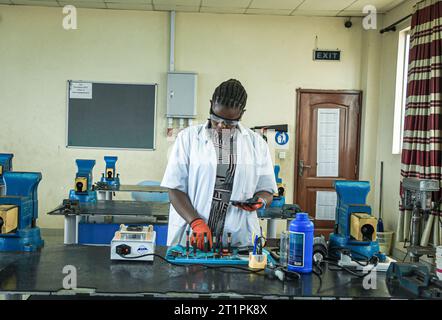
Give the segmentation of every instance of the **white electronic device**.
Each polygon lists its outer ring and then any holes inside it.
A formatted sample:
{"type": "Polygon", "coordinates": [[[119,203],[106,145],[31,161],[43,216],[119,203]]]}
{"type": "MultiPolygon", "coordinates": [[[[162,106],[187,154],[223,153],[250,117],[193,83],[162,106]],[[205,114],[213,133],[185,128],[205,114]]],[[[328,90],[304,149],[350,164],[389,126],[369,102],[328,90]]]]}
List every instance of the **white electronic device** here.
{"type": "Polygon", "coordinates": [[[357,263],[356,261],[352,260],[351,256],[341,253],[341,258],[338,262],[338,265],[342,267],[348,267],[363,271],[370,272],[372,269],[381,272],[386,272],[392,262],[396,262],[397,261],[387,256],[385,262],[380,262],[375,266],[374,264],[370,264],[364,265],[364,263],[357,263]]]}
{"type": "Polygon", "coordinates": [[[111,260],[122,260],[145,261],[153,261],[155,249],[156,233],[153,229],[153,225],[145,226],[138,226],[124,225],[122,224],[112,240],[111,243],[111,260]]]}

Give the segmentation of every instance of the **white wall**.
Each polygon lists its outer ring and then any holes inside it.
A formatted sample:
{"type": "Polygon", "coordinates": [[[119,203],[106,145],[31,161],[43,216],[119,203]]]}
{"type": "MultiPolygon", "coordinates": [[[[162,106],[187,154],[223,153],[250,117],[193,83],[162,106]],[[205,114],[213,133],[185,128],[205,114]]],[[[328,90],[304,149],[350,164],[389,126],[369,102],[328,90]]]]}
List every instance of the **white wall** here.
{"type": "MultiPolygon", "coordinates": [[[[76,168],[74,160],[78,158],[92,158],[98,160],[94,172],[97,181],[104,167],[103,155],[114,154],[120,158],[117,164],[123,183],[135,183],[147,179],[161,180],[166,163],[166,153],[169,145],[165,138],[165,91],[168,62],[168,13],[82,9],[78,10],[78,30],[65,31],[62,27],[62,13],[60,8],[0,6],[0,58],[2,70],[0,74],[0,113],[2,117],[2,128],[0,132],[0,152],[14,152],[14,170],[40,171],[44,174],[39,190],[40,226],[54,228],[63,227],[61,218],[47,216],[46,212],[60,203],[72,186],[76,168]],[[68,79],[116,82],[159,82],[157,120],[157,151],[116,151],[65,149],[66,83],[68,79]]],[[[363,34],[359,19],[353,19],[353,28],[343,28],[345,18],[259,16],[178,13],[176,23],[176,71],[193,71],[198,73],[198,121],[206,118],[209,100],[215,87],[222,81],[232,77],[240,79],[248,91],[249,99],[244,121],[247,126],[288,123],[291,135],[291,154],[281,163],[283,180],[287,185],[287,201],[292,201],[294,172],[294,145],[296,88],[345,89],[371,89],[376,74],[368,76],[361,75],[365,61],[374,65],[378,59],[363,57],[369,36],[363,34]],[[315,46],[315,36],[318,36],[318,48],[342,49],[342,62],[312,62],[312,51],[315,46]]],[[[364,106],[367,110],[363,123],[364,137],[375,137],[377,133],[373,114],[377,114],[376,101],[375,97],[366,99],[364,106]]],[[[361,177],[369,178],[374,175],[372,161],[376,152],[374,143],[372,138],[361,150],[361,177]]]]}

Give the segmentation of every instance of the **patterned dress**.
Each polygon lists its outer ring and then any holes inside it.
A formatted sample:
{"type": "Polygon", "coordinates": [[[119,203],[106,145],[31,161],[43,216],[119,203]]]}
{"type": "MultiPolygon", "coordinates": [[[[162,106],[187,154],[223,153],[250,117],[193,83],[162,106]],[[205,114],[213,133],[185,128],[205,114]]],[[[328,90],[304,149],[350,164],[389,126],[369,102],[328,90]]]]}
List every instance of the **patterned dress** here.
{"type": "Polygon", "coordinates": [[[210,123],[209,128],[217,157],[217,169],[216,180],[213,195],[211,209],[208,224],[212,232],[212,236],[216,236],[216,241],[219,242],[223,234],[226,215],[232,192],[236,166],[237,152],[237,142],[236,138],[238,129],[229,130],[225,130],[221,133],[219,133],[214,130],[210,130],[210,123]]]}

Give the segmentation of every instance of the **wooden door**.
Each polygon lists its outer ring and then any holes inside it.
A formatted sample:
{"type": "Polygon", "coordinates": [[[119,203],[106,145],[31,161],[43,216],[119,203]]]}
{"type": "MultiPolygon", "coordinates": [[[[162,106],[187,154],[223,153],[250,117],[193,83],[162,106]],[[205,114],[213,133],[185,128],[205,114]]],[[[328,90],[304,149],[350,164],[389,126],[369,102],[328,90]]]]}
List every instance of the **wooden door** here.
{"type": "Polygon", "coordinates": [[[338,179],[349,180],[357,180],[358,176],[360,131],[361,91],[332,91],[297,89],[297,101],[295,173],[295,189],[294,196],[295,202],[306,212],[315,219],[315,235],[323,234],[328,239],[329,234],[334,231],[336,196],[333,186],[333,182],[338,179]]]}

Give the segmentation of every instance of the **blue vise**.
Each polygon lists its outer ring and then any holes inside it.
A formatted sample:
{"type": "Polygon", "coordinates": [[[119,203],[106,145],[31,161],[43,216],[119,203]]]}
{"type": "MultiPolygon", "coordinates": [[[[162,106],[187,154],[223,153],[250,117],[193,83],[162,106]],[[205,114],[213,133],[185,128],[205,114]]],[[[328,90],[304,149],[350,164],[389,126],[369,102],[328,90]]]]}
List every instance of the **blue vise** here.
{"type": "Polygon", "coordinates": [[[118,159],[118,157],[114,156],[105,156],[104,159],[106,164],[105,173],[103,173],[101,178],[101,182],[106,184],[110,187],[119,188],[120,184],[119,174],[116,173],[116,163],[118,159]]]}
{"type": "Polygon", "coordinates": [[[0,223],[1,227],[0,236],[0,251],[24,251],[28,252],[37,250],[43,246],[44,242],[41,238],[40,230],[36,225],[36,221],[38,217],[38,204],[37,187],[42,178],[41,173],[27,172],[4,172],[3,177],[6,189],[6,195],[0,197],[0,223]]]}
{"type": "Polygon", "coordinates": [[[355,260],[365,260],[377,255],[381,261],[385,260],[385,255],[379,253],[380,248],[376,236],[377,219],[372,214],[370,206],[366,204],[366,199],[370,189],[370,185],[368,181],[348,181],[338,180],[333,184],[337,193],[337,202],[335,218],[335,231],[330,235],[329,242],[329,254],[334,257],[339,258],[339,252],[342,250],[349,250],[355,260]]]}
{"type": "Polygon", "coordinates": [[[3,175],[5,172],[12,171],[12,162],[13,154],[6,154],[2,153],[1,155],[0,153],[0,195],[3,195],[4,193],[4,186],[3,175]]]}
{"type": "Polygon", "coordinates": [[[97,198],[96,191],[93,190],[93,177],[92,172],[95,165],[95,160],[76,159],[76,162],[78,169],[75,179],[74,189],[70,190],[69,197],[70,200],[77,200],[81,203],[89,203],[96,202],[97,198]]]}

